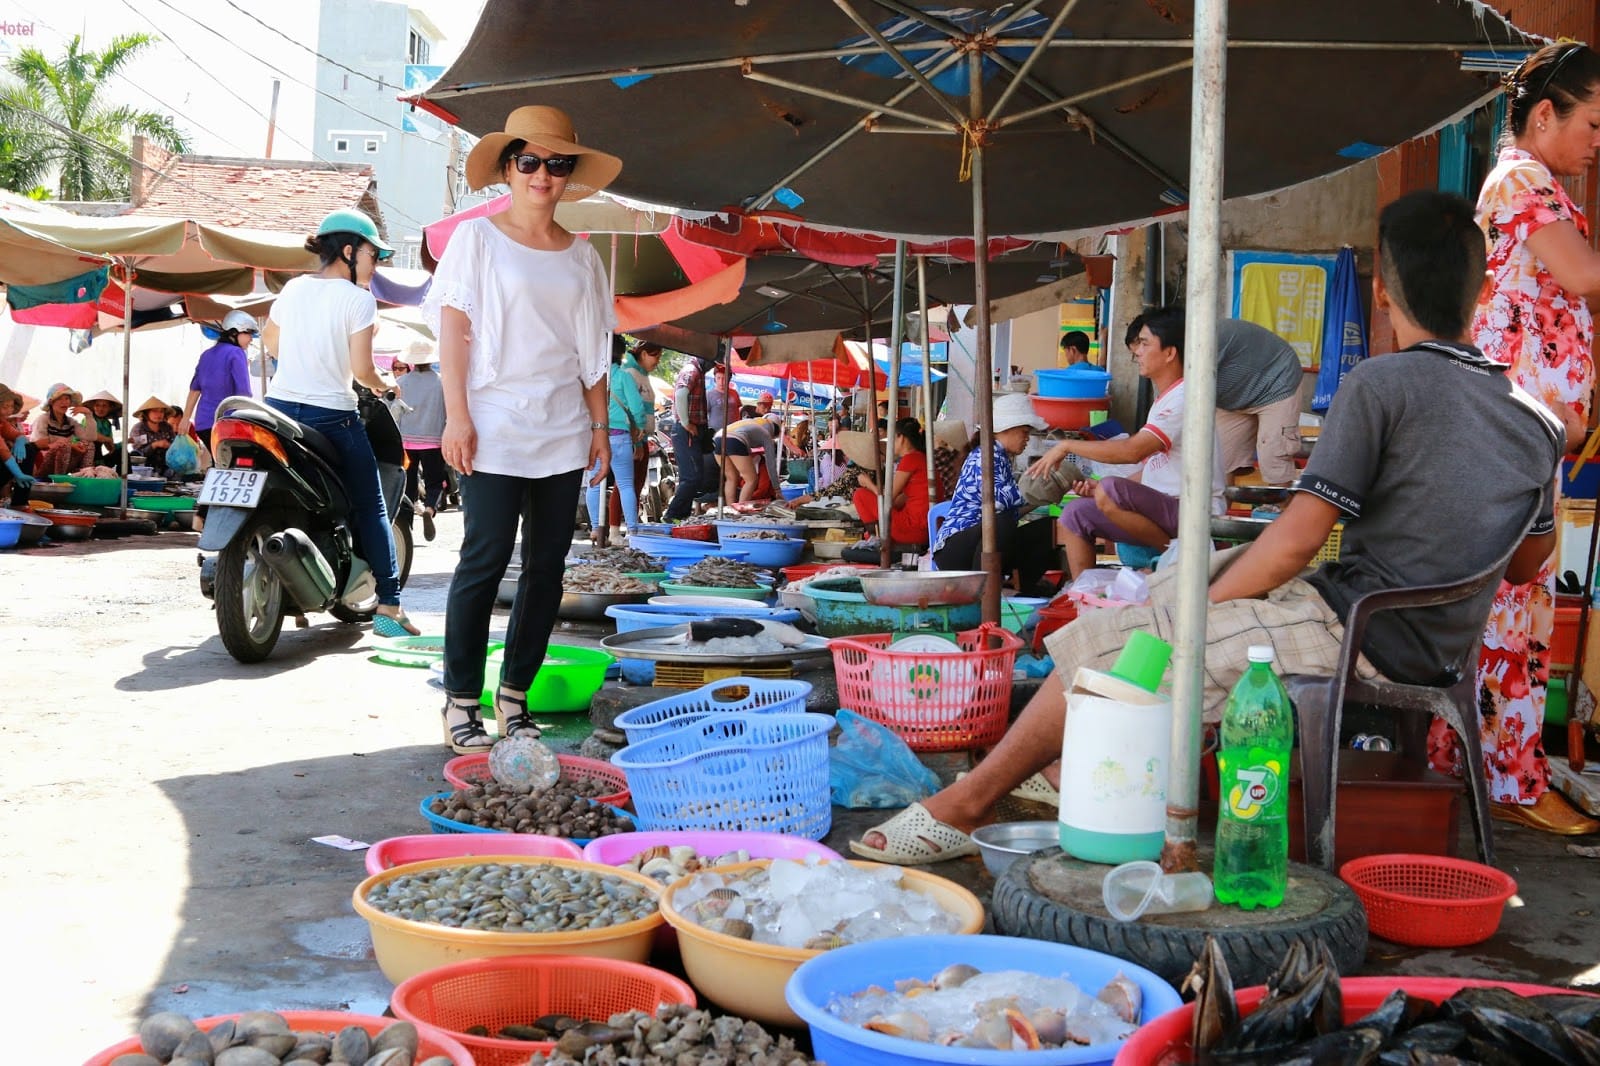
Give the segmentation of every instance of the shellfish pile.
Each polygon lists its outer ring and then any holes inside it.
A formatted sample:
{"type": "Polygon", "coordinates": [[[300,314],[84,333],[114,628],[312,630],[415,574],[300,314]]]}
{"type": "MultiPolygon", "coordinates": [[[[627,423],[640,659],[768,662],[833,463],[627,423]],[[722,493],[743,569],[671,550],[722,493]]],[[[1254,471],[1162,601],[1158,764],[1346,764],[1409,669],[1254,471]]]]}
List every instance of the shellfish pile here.
{"type": "Polygon", "coordinates": [[[757,578],[759,567],[718,556],[710,556],[688,567],[677,579],[678,584],[705,587],[732,588],[758,588],[762,583],[757,578]]]}
{"type": "Polygon", "coordinates": [[[563,576],[563,591],[571,593],[624,594],[650,592],[656,590],[654,586],[607,566],[597,565],[584,565],[567,569],[563,576]]]}
{"type": "Polygon", "coordinates": [[[673,904],[680,913],[711,931],[761,943],[812,950],[826,950],[852,943],[905,935],[954,933],[960,921],[928,895],[901,887],[902,871],[890,865],[867,870],[847,863],[776,859],[765,867],[728,873],[702,872],[674,891],[673,904]]]}
{"type": "Polygon", "coordinates": [[[1033,1050],[1068,1046],[1110,1044],[1127,1038],[1138,1026],[1143,996],[1138,984],[1119,974],[1093,997],[1068,979],[1020,971],[980,971],[967,964],[953,964],[926,981],[915,979],[897,981],[892,991],[875,985],[853,995],[835,997],[826,1008],[840,1019],[883,1034],[944,1046],[1000,1050],[1033,1050]]]}
{"type": "Polygon", "coordinates": [[[506,785],[491,781],[460,789],[432,801],[428,807],[433,813],[454,821],[496,831],[538,834],[578,839],[587,839],[634,830],[628,820],[607,807],[592,802],[593,797],[603,794],[611,788],[590,778],[564,779],[537,793],[526,786],[506,785]]]}
{"type": "Polygon", "coordinates": [[[755,1022],[732,1016],[713,1017],[709,1012],[680,1005],[661,1006],[655,1017],[639,1010],[617,1014],[608,1019],[604,1035],[593,1028],[583,1036],[565,1033],[552,1054],[534,1054],[529,1066],[675,1066],[686,1063],[718,1063],[727,1066],[816,1066],[815,1061],[796,1050],[790,1036],[775,1037],[755,1022]]]}
{"type": "Polygon", "coordinates": [[[609,547],[591,547],[580,553],[580,558],[588,564],[600,565],[623,573],[658,572],[665,569],[665,563],[663,559],[630,547],[613,546],[609,547]]]}
{"type": "Polygon", "coordinates": [[[764,529],[745,532],[729,533],[724,539],[741,540],[767,540],[784,541],[790,539],[786,531],[771,529],[764,529]]]}
{"type": "Polygon", "coordinates": [[[283,1063],[334,1064],[366,1066],[455,1066],[450,1058],[438,1055],[418,1062],[419,1042],[417,1028],[409,1022],[395,1022],[373,1036],[362,1026],[350,1025],[334,1033],[294,1030],[282,1016],[272,1011],[249,1011],[217,1024],[204,1032],[190,1019],[173,1011],[153,1014],[141,1023],[138,1033],[142,1052],[121,1054],[112,1060],[111,1066],[279,1066],[283,1063]]]}
{"type": "Polygon", "coordinates": [[[656,845],[644,849],[624,863],[618,864],[620,868],[644,874],[664,884],[671,883],[683,877],[707,868],[750,861],[750,852],[740,849],[712,857],[701,857],[693,847],[656,845]]]}
{"type": "Polygon", "coordinates": [[[604,928],[648,917],[658,909],[651,891],[626,879],[582,868],[533,861],[525,863],[485,863],[434,868],[398,876],[373,886],[365,900],[382,913],[399,918],[456,928],[503,932],[549,933],[604,928]]]}

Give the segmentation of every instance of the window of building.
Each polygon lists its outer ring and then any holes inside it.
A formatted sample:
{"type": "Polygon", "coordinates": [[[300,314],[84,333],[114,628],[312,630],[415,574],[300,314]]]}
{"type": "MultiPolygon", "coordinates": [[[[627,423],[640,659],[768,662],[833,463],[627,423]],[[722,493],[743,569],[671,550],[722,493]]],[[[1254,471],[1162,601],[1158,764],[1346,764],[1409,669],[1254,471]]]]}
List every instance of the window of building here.
{"type": "Polygon", "coordinates": [[[334,141],[334,151],[342,153],[349,151],[349,143],[348,139],[342,138],[336,138],[334,141]]]}
{"type": "Polygon", "coordinates": [[[379,140],[375,138],[367,138],[364,143],[364,152],[371,154],[376,154],[379,150],[379,140]]]}
{"type": "Polygon", "coordinates": [[[427,65],[430,61],[430,42],[413,28],[408,33],[408,63],[415,65],[427,65]]]}

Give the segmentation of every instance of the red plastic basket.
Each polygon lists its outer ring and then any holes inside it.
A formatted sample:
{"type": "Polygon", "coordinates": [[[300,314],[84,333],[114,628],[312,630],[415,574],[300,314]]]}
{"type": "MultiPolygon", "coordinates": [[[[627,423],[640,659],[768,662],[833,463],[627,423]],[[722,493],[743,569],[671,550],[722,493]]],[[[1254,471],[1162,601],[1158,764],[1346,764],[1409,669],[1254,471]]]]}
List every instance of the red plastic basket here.
{"type": "Polygon", "coordinates": [[[670,534],[671,538],[708,542],[714,539],[715,526],[709,523],[701,524],[685,524],[672,527],[670,534]]]}
{"type": "Polygon", "coordinates": [[[992,623],[954,634],[961,652],[895,651],[889,646],[905,634],[876,634],[831,639],[841,705],[891,729],[915,751],[965,750],[994,744],[1001,739],[1008,723],[1015,658],[1024,643],[1008,631],[992,623]]]}
{"type": "Polygon", "coordinates": [[[1340,867],[1339,876],[1353,889],[1367,911],[1370,932],[1394,943],[1420,947],[1457,947],[1478,943],[1491,937],[1497,929],[1506,903],[1518,888],[1514,879],[1499,870],[1474,862],[1446,857],[1414,854],[1379,854],[1351,860],[1340,867]]]}
{"type": "MultiPolygon", "coordinates": [[[[324,1010],[277,1011],[295,1031],[317,1031],[332,1034],[348,1026],[358,1025],[374,1036],[395,1021],[391,1018],[324,1010]]],[[[474,1066],[476,1060],[460,1040],[436,1027],[421,1022],[418,1026],[419,1041],[418,1060],[439,1055],[448,1056],[456,1066],[474,1066]]],[[[120,1055],[140,1052],[140,1039],[134,1035],[90,1057],[84,1066],[107,1066],[120,1055]]],[[[222,1021],[238,1019],[239,1013],[195,1019],[197,1025],[208,1032],[222,1021]]]]}
{"type": "MultiPolygon", "coordinates": [[[[612,806],[625,806],[631,798],[624,772],[600,760],[572,755],[562,754],[557,756],[562,778],[569,780],[584,778],[592,779],[601,785],[615,788],[613,793],[597,797],[595,801],[612,806]]],[[[492,781],[488,765],[488,753],[477,753],[455,757],[445,763],[443,777],[455,788],[466,788],[492,781]]]]}
{"type": "Polygon", "coordinates": [[[478,1066],[523,1066],[535,1052],[551,1052],[555,1043],[501,1039],[467,1034],[465,1028],[484,1025],[492,1034],[508,1024],[529,1024],[543,1015],[563,1013],[581,1020],[605,1021],[613,1014],[637,1009],[653,1014],[662,1004],[696,1005],[695,993],[685,981],[642,964],[605,958],[574,956],[508,956],[459,962],[417,974],[397,986],[390,1003],[396,1017],[442,1029],[469,1050],[478,1066]]]}

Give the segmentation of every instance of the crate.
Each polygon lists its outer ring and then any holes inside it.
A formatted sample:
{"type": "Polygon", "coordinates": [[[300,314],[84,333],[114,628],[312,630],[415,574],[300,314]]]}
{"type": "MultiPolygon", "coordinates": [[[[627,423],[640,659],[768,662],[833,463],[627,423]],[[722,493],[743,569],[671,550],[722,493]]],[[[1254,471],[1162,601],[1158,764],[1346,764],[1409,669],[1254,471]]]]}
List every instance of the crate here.
{"type": "Polygon", "coordinates": [[[915,751],[956,751],[991,746],[1000,740],[1008,723],[1016,653],[1023,647],[1021,639],[992,623],[954,634],[960,652],[896,651],[890,647],[897,635],[888,633],[831,640],[841,708],[846,707],[894,731],[915,751]]]}
{"type": "Polygon", "coordinates": [[[1335,524],[1324,544],[1312,558],[1310,565],[1314,567],[1327,563],[1337,561],[1341,550],[1343,522],[1335,524]]]}
{"type": "Polygon", "coordinates": [[[696,688],[715,681],[741,676],[764,679],[785,680],[794,678],[794,670],[792,664],[780,664],[769,666],[753,666],[741,663],[718,663],[692,664],[657,662],[655,666],[655,686],[673,688],[696,688]]]}
{"type": "Polygon", "coordinates": [[[756,831],[782,833],[820,841],[831,828],[828,737],[835,724],[831,715],[809,714],[717,714],[618,750],[611,762],[626,773],[641,829],[756,831]]]}
{"type": "Polygon", "coordinates": [[[1557,595],[1556,602],[1553,634],[1547,658],[1552,670],[1569,668],[1577,662],[1577,644],[1579,623],[1582,610],[1582,596],[1557,595]]]}
{"type": "Polygon", "coordinates": [[[736,676],[707,684],[689,692],[653,701],[631,709],[616,717],[615,727],[623,730],[630,745],[640,743],[713,714],[732,713],[805,713],[806,700],[813,687],[809,682],[762,679],[746,676],[736,676]]]}

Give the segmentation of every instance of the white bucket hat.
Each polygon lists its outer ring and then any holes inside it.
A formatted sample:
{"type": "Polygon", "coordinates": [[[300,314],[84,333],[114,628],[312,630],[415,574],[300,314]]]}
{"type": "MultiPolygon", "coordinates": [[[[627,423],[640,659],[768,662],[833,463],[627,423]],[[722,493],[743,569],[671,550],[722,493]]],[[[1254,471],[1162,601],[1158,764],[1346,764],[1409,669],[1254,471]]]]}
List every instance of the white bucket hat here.
{"type": "Polygon", "coordinates": [[[1009,393],[999,396],[995,401],[993,411],[992,432],[997,433],[1019,426],[1027,426],[1034,430],[1044,430],[1048,424],[1034,410],[1030,397],[1021,393],[1009,393]]]}

